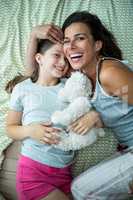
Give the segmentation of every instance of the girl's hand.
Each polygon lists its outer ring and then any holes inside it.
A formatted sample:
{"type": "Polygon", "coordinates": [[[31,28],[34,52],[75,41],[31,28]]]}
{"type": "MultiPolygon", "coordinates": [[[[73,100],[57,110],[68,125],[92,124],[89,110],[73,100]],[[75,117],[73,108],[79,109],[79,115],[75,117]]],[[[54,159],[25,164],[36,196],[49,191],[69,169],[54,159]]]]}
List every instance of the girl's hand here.
{"type": "Polygon", "coordinates": [[[96,123],[100,120],[99,115],[96,111],[91,111],[89,112],[83,116],[81,117],[70,125],[68,129],[69,130],[70,130],[78,134],[79,134],[83,135],[93,127],[94,127],[96,123]]]}
{"type": "Polygon", "coordinates": [[[34,27],[31,33],[31,36],[36,39],[48,39],[55,43],[58,42],[62,42],[63,38],[63,34],[61,29],[59,29],[61,28],[57,26],[52,24],[44,24],[46,25],[41,25],[34,27]]]}
{"type": "Polygon", "coordinates": [[[55,43],[64,41],[63,40],[63,35],[62,31],[58,26],[51,24],[47,24],[45,25],[41,25],[34,27],[30,35],[30,37],[27,48],[26,58],[25,62],[26,62],[25,66],[26,66],[25,76],[31,76],[35,69],[37,64],[36,61],[35,57],[37,50],[38,43],[38,39],[48,39],[55,43]]]}
{"type": "Polygon", "coordinates": [[[29,137],[30,137],[42,143],[49,144],[57,144],[59,141],[59,130],[55,128],[51,127],[51,123],[44,123],[42,124],[32,124],[28,126],[30,126],[30,130],[29,137]]]}

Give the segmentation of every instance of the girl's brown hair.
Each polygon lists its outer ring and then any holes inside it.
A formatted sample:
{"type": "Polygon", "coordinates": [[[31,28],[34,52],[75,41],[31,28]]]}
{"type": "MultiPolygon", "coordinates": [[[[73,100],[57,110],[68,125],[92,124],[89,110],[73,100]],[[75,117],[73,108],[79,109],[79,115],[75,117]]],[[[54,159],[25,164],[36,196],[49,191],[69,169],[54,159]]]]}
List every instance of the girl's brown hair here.
{"type": "MultiPolygon", "coordinates": [[[[12,93],[12,91],[15,85],[29,78],[33,81],[31,82],[36,82],[38,80],[39,72],[39,68],[37,64],[31,76],[27,76],[23,75],[20,73],[11,80],[6,84],[5,89],[7,93],[12,93]]],[[[35,53],[41,53],[41,54],[45,53],[48,49],[52,47],[54,44],[53,42],[47,39],[42,39],[38,40],[37,52],[35,53]]]]}

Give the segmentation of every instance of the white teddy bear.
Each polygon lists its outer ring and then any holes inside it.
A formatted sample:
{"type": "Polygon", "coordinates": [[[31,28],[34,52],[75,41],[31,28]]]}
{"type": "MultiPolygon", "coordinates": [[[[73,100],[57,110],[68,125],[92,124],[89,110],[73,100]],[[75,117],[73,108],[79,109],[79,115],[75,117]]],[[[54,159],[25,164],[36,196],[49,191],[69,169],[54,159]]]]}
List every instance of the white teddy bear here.
{"type": "Polygon", "coordinates": [[[60,141],[58,145],[55,145],[55,147],[59,148],[65,151],[72,150],[76,150],[84,147],[90,145],[95,142],[98,136],[104,136],[105,134],[104,130],[100,128],[93,128],[90,130],[84,135],[80,135],[75,133],[71,131],[68,132],[66,131],[69,125],[80,117],[86,113],[90,111],[91,107],[92,107],[89,101],[90,101],[90,97],[92,93],[92,87],[91,82],[87,77],[87,76],[82,73],[78,72],[73,72],[71,76],[66,82],[64,88],[62,88],[59,92],[58,97],[60,101],[66,105],[66,106],[63,110],[54,112],[51,118],[52,123],[56,126],[62,128],[60,141]]]}

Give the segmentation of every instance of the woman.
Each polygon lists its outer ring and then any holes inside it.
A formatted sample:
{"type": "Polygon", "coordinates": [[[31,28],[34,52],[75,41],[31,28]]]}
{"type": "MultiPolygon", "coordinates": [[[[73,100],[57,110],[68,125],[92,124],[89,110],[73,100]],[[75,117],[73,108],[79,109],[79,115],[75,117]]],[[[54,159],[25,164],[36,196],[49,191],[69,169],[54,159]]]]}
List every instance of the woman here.
{"type": "MultiPolygon", "coordinates": [[[[74,70],[79,70],[86,74],[92,81],[93,87],[92,104],[99,113],[106,127],[112,128],[117,139],[122,153],[120,152],[113,158],[90,169],[76,178],[72,185],[72,191],[76,200],[89,199],[109,199],[110,197],[113,199],[125,199],[131,191],[130,186],[130,181],[132,180],[133,156],[132,152],[133,146],[133,72],[119,60],[123,59],[121,51],[117,45],[114,37],[103,25],[98,17],[82,10],[81,12],[76,12],[70,15],[65,21],[62,28],[64,36],[64,52],[70,64],[74,70]]],[[[31,69],[35,67],[35,63],[32,58],[36,50],[36,46],[35,42],[37,38],[44,37],[52,38],[54,40],[61,40],[62,35],[58,28],[49,25],[47,26],[37,27],[32,33],[31,41],[34,46],[29,45],[27,66],[31,69]]],[[[91,122],[91,118],[89,115],[85,115],[70,126],[72,130],[80,134],[87,126],[88,130],[94,123],[91,122]]]]}

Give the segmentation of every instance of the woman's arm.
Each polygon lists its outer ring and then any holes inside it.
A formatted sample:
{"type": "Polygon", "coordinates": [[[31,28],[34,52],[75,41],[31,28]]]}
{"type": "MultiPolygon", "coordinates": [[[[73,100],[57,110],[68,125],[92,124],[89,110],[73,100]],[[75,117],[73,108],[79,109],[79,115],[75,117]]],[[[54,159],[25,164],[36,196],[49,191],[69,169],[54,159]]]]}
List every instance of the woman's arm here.
{"type": "Polygon", "coordinates": [[[58,139],[59,137],[58,133],[60,131],[56,129],[51,127],[51,123],[36,124],[32,124],[23,126],[21,123],[22,117],[22,112],[18,112],[14,111],[10,110],[12,111],[9,111],[7,116],[6,125],[7,135],[13,139],[16,140],[22,140],[28,137],[30,137],[40,142],[49,144],[53,144],[58,143],[58,139]]]}
{"type": "Polygon", "coordinates": [[[102,123],[98,112],[94,111],[91,111],[85,114],[85,115],[81,117],[70,125],[68,129],[69,130],[76,132],[78,134],[79,134],[83,135],[93,127],[96,126],[100,127],[102,126],[102,123]],[[101,123],[101,126],[100,125],[101,123]]]}
{"type": "Polygon", "coordinates": [[[120,97],[123,101],[129,103],[127,104],[133,105],[133,72],[128,69],[121,63],[116,61],[110,60],[105,60],[103,63],[102,68],[100,74],[100,79],[102,86],[108,94],[113,95],[111,96],[116,96],[120,97]]]}
{"type": "Polygon", "coordinates": [[[36,65],[35,56],[37,49],[37,45],[38,39],[48,39],[54,42],[54,43],[59,42],[61,42],[63,38],[63,34],[61,30],[58,26],[52,24],[48,24],[44,25],[41,25],[34,27],[30,35],[30,37],[27,49],[26,58],[26,70],[25,74],[26,76],[30,76],[34,70],[34,69],[36,65]]]}

